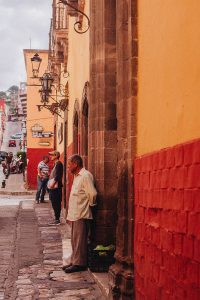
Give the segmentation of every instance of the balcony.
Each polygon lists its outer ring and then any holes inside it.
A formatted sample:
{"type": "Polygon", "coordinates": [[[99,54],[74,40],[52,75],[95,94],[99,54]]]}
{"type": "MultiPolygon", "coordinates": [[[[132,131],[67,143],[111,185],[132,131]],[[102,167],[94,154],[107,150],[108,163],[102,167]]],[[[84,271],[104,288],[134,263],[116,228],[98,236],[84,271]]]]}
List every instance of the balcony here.
{"type": "Polygon", "coordinates": [[[68,38],[68,22],[67,9],[65,5],[61,4],[56,4],[53,9],[53,17],[51,21],[49,36],[49,66],[52,72],[54,72],[59,71],[56,69],[60,69],[60,67],[62,63],[66,64],[66,50],[68,38]]]}
{"type": "Polygon", "coordinates": [[[67,17],[67,11],[66,7],[62,4],[55,4],[57,5],[53,7],[53,13],[52,26],[53,30],[64,30],[68,28],[67,17]]]}

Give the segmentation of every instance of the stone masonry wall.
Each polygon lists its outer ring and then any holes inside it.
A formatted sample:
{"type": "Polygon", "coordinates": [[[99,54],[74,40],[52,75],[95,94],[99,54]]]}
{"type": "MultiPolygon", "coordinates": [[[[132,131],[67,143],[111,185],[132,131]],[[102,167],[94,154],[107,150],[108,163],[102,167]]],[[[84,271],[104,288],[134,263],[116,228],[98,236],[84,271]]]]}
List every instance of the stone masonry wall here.
{"type": "Polygon", "coordinates": [[[116,108],[116,19],[115,0],[92,0],[90,4],[91,25],[90,32],[90,80],[89,103],[89,137],[88,168],[93,173],[96,183],[99,198],[98,209],[96,219],[96,233],[95,235],[96,243],[106,244],[115,243],[116,231],[116,223],[117,219],[116,215],[117,207],[117,131],[116,108]]]}
{"type": "Polygon", "coordinates": [[[138,62],[137,43],[137,0],[116,0],[116,37],[117,59],[117,140],[117,155],[118,159],[117,164],[118,186],[118,217],[116,247],[116,264],[110,267],[109,278],[110,290],[114,299],[121,299],[126,300],[134,298],[133,281],[133,239],[134,235],[133,230],[134,225],[133,212],[134,195],[133,190],[133,160],[136,150],[136,122],[137,100],[137,68],[138,62]]]}
{"type": "Polygon", "coordinates": [[[200,299],[200,200],[200,140],[196,140],[169,148],[144,156],[140,157],[135,160],[135,254],[134,258],[135,266],[135,276],[136,300],[158,300],[163,299],[196,300],[200,299]]]}

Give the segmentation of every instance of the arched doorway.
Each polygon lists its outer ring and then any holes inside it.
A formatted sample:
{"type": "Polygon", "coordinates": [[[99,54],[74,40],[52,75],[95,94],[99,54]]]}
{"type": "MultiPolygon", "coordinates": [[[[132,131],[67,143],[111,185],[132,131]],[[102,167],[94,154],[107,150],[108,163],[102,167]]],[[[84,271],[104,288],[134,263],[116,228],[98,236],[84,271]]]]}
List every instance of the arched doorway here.
{"type": "Polygon", "coordinates": [[[81,113],[82,111],[81,118],[81,126],[80,145],[80,150],[84,163],[84,165],[87,169],[88,165],[88,146],[89,148],[88,141],[88,124],[89,106],[88,100],[89,90],[89,82],[86,82],[83,91],[82,102],[82,106],[81,113]]]}
{"type": "Polygon", "coordinates": [[[79,141],[79,109],[78,100],[76,100],[74,105],[74,109],[73,126],[73,152],[74,154],[78,154],[80,152],[79,141]]]}

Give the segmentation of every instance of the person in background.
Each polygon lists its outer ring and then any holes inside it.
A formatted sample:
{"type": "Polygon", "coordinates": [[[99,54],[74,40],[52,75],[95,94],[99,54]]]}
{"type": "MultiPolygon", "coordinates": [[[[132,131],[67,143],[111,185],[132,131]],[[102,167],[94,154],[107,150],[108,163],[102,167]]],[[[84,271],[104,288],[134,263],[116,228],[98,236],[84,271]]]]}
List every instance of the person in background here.
{"type": "Polygon", "coordinates": [[[79,155],[75,154],[69,158],[68,163],[68,169],[74,176],[71,192],[70,192],[68,213],[67,218],[68,221],[71,221],[72,225],[71,237],[72,251],[71,260],[70,264],[63,267],[63,269],[66,273],[70,273],[82,271],[87,268],[87,248],[88,236],[91,219],[93,219],[92,214],[91,207],[96,205],[96,200],[97,192],[94,186],[94,182],[92,174],[83,167],[83,163],[82,159],[79,155]]]}
{"type": "Polygon", "coordinates": [[[38,171],[37,178],[37,186],[36,199],[36,203],[39,204],[39,202],[42,203],[44,203],[44,198],[47,188],[47,184],[49,177],[49,167],[48,165],[49,161],[49,157],[45,155],[43,158],[43,160],[38,164],[37,171],[38,171]]]}
{"type": "Polygon", "coordinates": [[[48,152],[51,157],[51,159],[54,163],[54,167],[51,172],[48,185],[49,193],[49,197],[54,211],[55,219],[53,222],[49,223],[50,226],[56,225],[60,225],[61,204],[62,200],[62,189],[63,183],[62,185],[63,169],[63,165],[61,161],[59,160],[60,158],[60,152],[56,151],[52,151],[54,152],[48,152]]]}

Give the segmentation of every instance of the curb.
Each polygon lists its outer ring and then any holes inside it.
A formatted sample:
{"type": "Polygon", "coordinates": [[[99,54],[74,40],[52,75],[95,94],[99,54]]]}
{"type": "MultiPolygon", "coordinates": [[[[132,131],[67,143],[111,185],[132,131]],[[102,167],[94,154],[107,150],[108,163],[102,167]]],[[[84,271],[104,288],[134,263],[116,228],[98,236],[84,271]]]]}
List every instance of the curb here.
{"type": "Polygon", "coordinates": [[[105,284],[105,279],[103,282],[102,279],[102,274],[105,274],[103,273],[95,273],[91,271],[90,270],[89,268],[87,269],[90,275],[94,280],[100,289],[102,293],[105,298],[105,299],[109,299],[109,288],[107,284],[105,284]]]}
{"type": "Polygon", "coordinates": [[[11,192],[13,191],[0,191],[0,195],[33,195],[36,193],[34,191],[30,191],[29,193],[29,191],[25,191],[19,192],[15,191],[11,192]]]}

